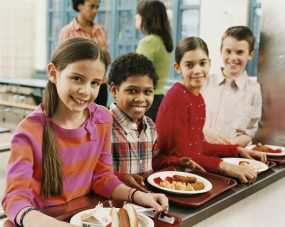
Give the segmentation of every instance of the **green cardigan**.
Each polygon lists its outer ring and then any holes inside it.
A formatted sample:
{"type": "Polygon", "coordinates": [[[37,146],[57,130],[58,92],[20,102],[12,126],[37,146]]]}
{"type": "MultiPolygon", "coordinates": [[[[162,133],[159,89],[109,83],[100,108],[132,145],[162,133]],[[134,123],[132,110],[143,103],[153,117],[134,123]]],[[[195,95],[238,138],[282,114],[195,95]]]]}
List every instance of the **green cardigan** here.
{"type": "Polygon", "coordinates": [[[139,41],[138,46],[136,52],[145,56],[150,60],[151,60],[153,64],[157,74],[159,78],[157,86],[155,92],[155,94],[164,94],[164,91],[167,80],[168,79],[171,60],[171,53],[167,52],[167,51],[162,40],[159,36],[152,34],[144,37],[143,39],[139,41]]]}

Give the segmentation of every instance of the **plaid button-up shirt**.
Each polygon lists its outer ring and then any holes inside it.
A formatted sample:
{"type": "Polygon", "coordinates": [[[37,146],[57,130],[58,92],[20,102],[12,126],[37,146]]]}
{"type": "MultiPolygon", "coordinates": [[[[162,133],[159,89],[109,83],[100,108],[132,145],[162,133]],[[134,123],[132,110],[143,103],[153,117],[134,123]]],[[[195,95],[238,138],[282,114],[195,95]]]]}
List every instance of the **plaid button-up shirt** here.
{"type": "Polygon", "coordinates": [[[146,173],[152,170],[152,157],[158,153],[157,140],[157,134],[154,122],[150,118],[146,116],[143,117],[143,129],[139,132],[137,124],[131,121],[128,116],[119,109],[116,104],[112,104],[110,108],[112,113],[113,118],[112,139],[112,145],[113,163],[114,171],[118,174],[133,174],[146,173]]]}

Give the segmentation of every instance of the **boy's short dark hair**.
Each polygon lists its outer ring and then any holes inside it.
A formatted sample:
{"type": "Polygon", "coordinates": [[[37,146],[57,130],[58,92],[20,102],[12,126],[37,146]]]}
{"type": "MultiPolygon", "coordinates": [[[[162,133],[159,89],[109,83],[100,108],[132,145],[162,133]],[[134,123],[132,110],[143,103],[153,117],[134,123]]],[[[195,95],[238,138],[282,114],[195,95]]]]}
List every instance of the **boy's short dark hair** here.
{"type": "Polygon", "coordinates": [[[158,77],[155,71],[155,69],[151,61],[149,60],[143,55],[135,53],[130,53],[123,55],[114,60],[115,61],[111,64],[111,68],[109,74],[109,78],[108,82],[110,85],[114,85],[119,86],[130,77],[146,75],[147,76],[153,81],[154,87],[155,88],[157,84],[158,77]]]}
{"type": "Polygon", "coordinates": [[[248,42],[249,46],[249,49],[251,53],[254,49],[255,40],[254,36],[252,32],[248,26],[232,26],[234,27],[229,27],[224,33],[222,37],[221,47],[222,49],[224,39],[228,37],[232,37],[240,41],[244,40],[248,42]]]}
{"type": "Polygon", "coordinates": [[[85,0],[72,0],[72,6],[75,11],[79,12],[78,7],[78,5],[83,4],[84,4],[85,0]]]}

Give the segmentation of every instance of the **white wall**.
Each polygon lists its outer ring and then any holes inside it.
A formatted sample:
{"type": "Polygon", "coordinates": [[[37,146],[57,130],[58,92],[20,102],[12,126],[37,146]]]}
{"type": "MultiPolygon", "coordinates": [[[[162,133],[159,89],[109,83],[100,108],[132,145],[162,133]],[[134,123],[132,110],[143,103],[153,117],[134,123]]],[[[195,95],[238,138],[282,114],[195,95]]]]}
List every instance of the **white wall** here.
{"type": "Polygon", "coordinates": [[[208,45],[212,62],[212,67],[211,71],[215,72],[219,69],[221,65],[220,50],[220,43],[221,37],[223,33],[228,27],[238,25],[247,25],[248,21],[249,9],[249,0],[201,0],[201,14],[200,19],[201,23],[200,28],[200,36],[205,40],[208,45]]]}
{"type": "Polygon", "coordinates": [[[46,69],[47,57],[47,1],[45,0],[35,0],[36,4],[36,10],[35,15],[36,25],[35,23],[36,28],[35,47],[34,51],[35,56],[35,60],[34,65],[35,70],[44,70],[46,69]]]}
{"type": "Polygon", "coordinates": [[[46,66],[47,47],[46,46],[47,29],[46,22],[47,15],[46,4],[47,0],[11,0],[7,1],[1,1],[0,14],[0,77],[14,76],[20,78],[31,78],[35,70],[44,70],[46,66]]]}
{"type": "Polygon", "coordinates": [[[0,14],[0,76],[9,76],[26,77],[30,77],[33,71],[34,53],[33,54],[36,30],[35,29],[35,20],[34,16],[35,8],[35,4],[34,4],[37,0],[11,0],[7,1],[1,1],[0,14]]]}

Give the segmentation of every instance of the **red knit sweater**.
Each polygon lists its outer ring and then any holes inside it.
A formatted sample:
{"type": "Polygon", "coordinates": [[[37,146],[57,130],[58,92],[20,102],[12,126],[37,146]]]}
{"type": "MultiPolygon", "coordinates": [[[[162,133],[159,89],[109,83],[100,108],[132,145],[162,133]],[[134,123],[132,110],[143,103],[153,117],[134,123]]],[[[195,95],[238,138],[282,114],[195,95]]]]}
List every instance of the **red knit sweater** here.
{"type": "Polygon", "coordinates": [[[153,159],[153,167],[157,170],[172,165],[177,165],[178,161],[181,157],[189,157],[204,167],[207,171],[217,171],[221,160],[219,156],[238,156],[237,145],[229,145],[211,144],[205,141],[203,133],[203,128],[205,121],[205,104],[201,95],[196,96],[190,92],[180,83],[176,83],[167,93],[160,106],[156,120],[156,124],[158,133],[158,142],[160,150],[159,154],[153,159]]]}

